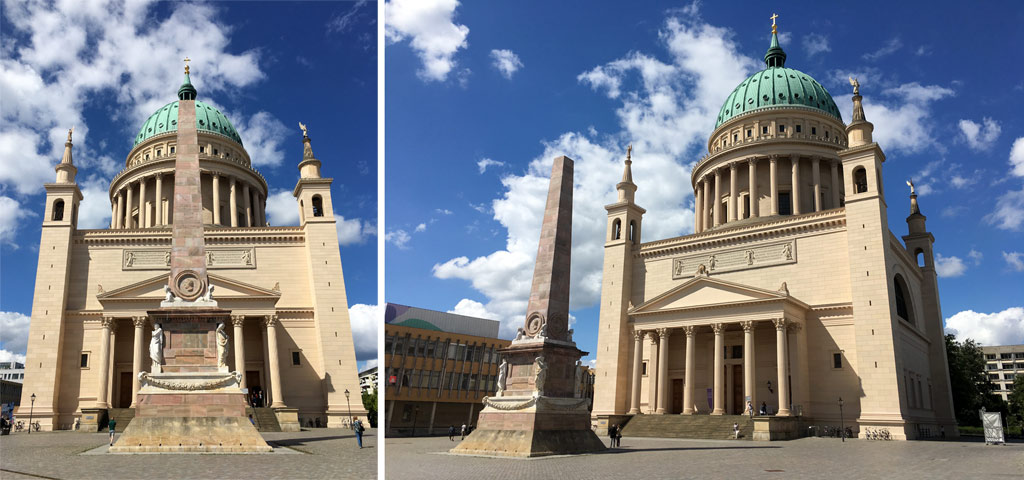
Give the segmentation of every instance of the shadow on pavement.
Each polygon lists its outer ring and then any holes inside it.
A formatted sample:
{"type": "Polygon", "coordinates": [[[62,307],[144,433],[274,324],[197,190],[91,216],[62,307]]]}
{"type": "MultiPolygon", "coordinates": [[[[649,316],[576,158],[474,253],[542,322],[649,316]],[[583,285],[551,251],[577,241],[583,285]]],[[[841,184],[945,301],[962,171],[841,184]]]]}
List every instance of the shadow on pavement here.
{"type": "Polygon", "coordinates": [[[675,447],[653,448],[636,448],[628,447],[610,448],[602,452],[595,452],[595,454],[616,454],[634,452],[669,451],[711,450],[754,449],[777,449],[783,447],[775,446],[724,446],[722,447],[675,447]]]}

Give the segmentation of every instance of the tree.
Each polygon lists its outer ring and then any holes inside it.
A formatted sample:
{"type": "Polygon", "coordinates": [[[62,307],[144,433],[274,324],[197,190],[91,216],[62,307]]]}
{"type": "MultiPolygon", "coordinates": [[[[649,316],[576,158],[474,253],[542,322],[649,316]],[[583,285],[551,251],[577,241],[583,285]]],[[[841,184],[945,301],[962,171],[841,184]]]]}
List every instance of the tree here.
{"type": "Polygon", "coordinates": [[[1011,392],[1008,397],[1009,423],[1020,427],[1024,426],[1024,375],[1018,374],[1015,379],[1011,392]]]}
{"type": "Polygon", "coordinates": [[[362,393],[362,400],[364,408],[367,410],[371,428],[377,428],[377,411],[378,399],[377,388],[372,388],[374,389],[362,393]]]}
{"type": "Polygon", "coordinates": [[[964,425],[980,426],[981,422],[978,412],[983,406],[989,411],[1005,411],[1005,403],[998,396],[993,394],[994,386],[989,380],[985,371],[985,360],[981,349],[973,339],[967,339],[961,343],[956,341],[955,335],[947,334],[945,338],[955,416],[959,424],[964,425]]]}

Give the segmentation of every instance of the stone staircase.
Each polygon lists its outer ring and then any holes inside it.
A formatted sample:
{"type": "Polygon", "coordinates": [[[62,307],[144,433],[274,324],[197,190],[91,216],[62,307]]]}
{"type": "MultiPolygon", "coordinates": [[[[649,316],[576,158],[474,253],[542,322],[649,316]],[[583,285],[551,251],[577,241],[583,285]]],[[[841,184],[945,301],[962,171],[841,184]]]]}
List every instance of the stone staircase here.
{"type": "Polygon", "coordinates": [[[261,432],[281,432],[282,430],[275,414],[272,408],[258,408],[246,407],[246,416],[253,415],[257,430],[261,432]]]}
{"type": "Polygon", "coordinates": [[[740,431],[740,440],[751,440],[754,424],[750,417],[745,415],[680,415],[676,414],[656,415],[635,415],[624,427],[622,433],[623,437],[648,437],[671,438],[706,439],[733,439],[733,424],[738,423],[740,431]]]}
{"type": "MultiPolygon", "coordinates": [[[[115,432],[122,433],[135,416],[135,408],[110,408],[107,413],[108,418],[112,418],[116,421],[115,432]]],[[[107,423],[106,422],[101,426],[100,431],[104,432],[108,431],[107,423]]]]}

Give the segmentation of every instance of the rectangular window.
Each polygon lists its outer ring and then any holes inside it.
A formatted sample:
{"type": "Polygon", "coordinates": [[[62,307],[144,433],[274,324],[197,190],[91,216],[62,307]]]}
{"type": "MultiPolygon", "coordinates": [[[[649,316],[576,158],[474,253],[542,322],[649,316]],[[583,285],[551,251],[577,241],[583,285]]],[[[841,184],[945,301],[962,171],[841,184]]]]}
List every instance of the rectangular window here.
{"type": "Polygon", "coordinates": [[[762,129],[762,134],[768,134],[768,126],[763,126],[762,129]]]}
{"type": "Polygon", "coordinates": [[[430,379],[431,375],[431,372],[427,371],[422,371],[421,373],[421,377],[419,386],[422,388],[428,388],[429,386],[430,379]]]}
{"type": "Polygon", "coordinates": [[[175,148],[176,147],[172,146],[170,148],[170,153],[173,154],[175,153],[175,148]]]}
{"type": "Polygon", "coordinates": [[[394,342],[394,338],[390,335],[386,335],[385,340],[385,354],[388,354],[393,353],[394,342]]]}
{"type": "Polygon", "coordinates": [[[417,339],[407,338],[406,341],[406,356],[415,356],[415,351],[416,349],[417,339]]]}
{"type": "Polygon", "coordinates": [[[743,359],[743,345],[735,345],[731,347],[731,356],[728,358],[735,359],[743,359]]]}
{"type": "Polygon", "coordinates": [[[751,129],[747,129],[746,132],[746,137],[748,137],[748,138],[752,136],[752,131],[751,129]]]}
{"type": "Polygon", "coordinates": [[[161,156],[162,152],[162,150],[158,150],[160,149],[156,150],[156,156],[159,157],[161,156]]]}
{"type": "Polygon", "coordinates": [[[811,132],[812,135],[816,135],[816,127],[812,127],[811,132]]]}
{"type": "Polygon", "coordinates": [[[1015,380],[1016,375],[1014,374],[1003,374],[1004,380],[1015,380]]]}
{"type": "Polygon", "coordinates": [[[833,368],[836,369],[841,369],[842,367],[842,354],[840,353],[833,353],[833,368]]]}
{"type": "Polygon", "coordinates": [[[213,155],[218,155],[218,149],[215,148],[213,151],[213,155]]]}
{"type": "Polygon", "coordinates": [[[1015,356],[1015,358],[1022,359],[1024,359],[1024,353],[1016,353],[1015,356]]]}
{"type": "Polygon", "coordinates": [[[458,348],[459,350],[459,345],[455,344],[449,344],[448,349],[448,359],[453,360],[455,360],[457,356],[458,348]]]}
{"type": "Polygon", "coordinates": [[[779,192],[778,205],[778,211],[780,215],[792,215],[790,192],[779,192]]]}
{"type": "Polygon", "coordinates": [[[799,124],[795,126],[795,129],[796,133],[801,133],[802,129],[801,124],[800,126],[799,124]]]}
{"type": "Polygon", "coordinates": [[[648,374],[647,370],[648,366],[648,362],[644,361],[646,362],[642,362],[642,376],[647,376],[648,374]]]}
{"type": "Polygon", "coordinates": [[[457,359],[461,361],[464,361],[468,359],[468,350],[467,345],[463,344],[460,344],[457,359]]]}
{"type": "Polygon", "coordinates": [[[988,364],[987,367],[988,370],[994,370],[998,369],[998,364],[988,364]]]}
{"type": "Polygon", "coordinates": [[[80,363],[80,367],[83,368],[89,368],[89,361],[90,353],[88,352],[82,352],[81,354],[80,363]]]}
{"type": "Polygon", "coordinates": [[[1010,359],[1012,358],[1012,354],[1010,353],[1003,353],[1000,355],[1000,359],[1010,359]]]}
{"type": "Polygon", "coordinates": [[[416,356],[421,357],[423,357],[425,352],[426,346],[426,339],[422,338],[418,338],[417,343],[416,356]]]}
{"type": "Polygon", "coordinates": [[[1024,363],[1018,363],[1017,365],[1016,363],[1016,368],[1019,369],[1024,369],[1024,363]]]}
{"type": "Polygon", "coordinates": [[[425,356],[428,358],[433,358],[435,355],[435,351],[437,340],[428,340],[426,347],[425,356]]]}
{"type": "Polygon", "coordinates": [[[296,351],[290,353],[292,353],[292,366],[296,366],[300,365],[300,352],[296,351]]]}
{"type": "Polygon", "coordinates": [[[199,149],[200,153],[204,153],[205,152],[205,148],[202,146],[201,145],[199,149]]]}
{"type": "Polygon", "coordinates": [[[780,124],[779,126],[778,124],[778,129],[779,133],[784,133],[785,131],[785,126],[784,124],[780,124]]]}
{"type": "Polygon", "coordinates": [[[394,354],[398,355],[402,355],[404,352],[404,338],[396,335],[395,341],[394,354]]]}
{"type": "Polygon", "coordinates": [[[438,347],[435,353],[435,358],[444,358],[446,354],[448,345],[447,341],[442,342],[439,338],[438,340],[438,347]]]}
{"type": "Polygon", "coordinates": [[[997,374],[989,374],[988,376],[990,380],[997,380],[999,379],[999,375],[997,374]]]}
{"type": "Polygon", "coordinates": [[[733,137],[733,142],[739,141],[738,140],[738,134],[734,134],[733,137]]]}

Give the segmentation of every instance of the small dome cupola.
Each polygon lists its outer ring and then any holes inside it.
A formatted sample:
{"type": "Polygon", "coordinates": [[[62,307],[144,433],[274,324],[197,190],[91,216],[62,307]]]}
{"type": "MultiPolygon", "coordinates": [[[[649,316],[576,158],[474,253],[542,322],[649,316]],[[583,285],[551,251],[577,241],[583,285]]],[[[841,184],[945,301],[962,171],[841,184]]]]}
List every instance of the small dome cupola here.
{"type": "Polygon", "coordinates": [[[767,67],[776,67],[781,68],[785,66],[786,54],[780,46],[779,43],[777,33],[777,25],[775,24],[775,20],[778,16],[777,14],[773,14],[772,19],[773,23],[772,30],[771,44],[764,57],[764,60],[767,67]]]}
{"type": "Polygon", "coordinates": [[[178,96],[179,100],[195,100],[197,95],[197,91],[190,81],[189,70],[190,70],[187,62],[191,61],[187,56],[184,60],[186,63],[184,81],[178,91],[178,96]]]}

